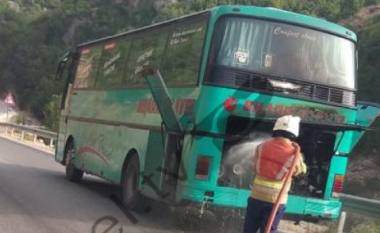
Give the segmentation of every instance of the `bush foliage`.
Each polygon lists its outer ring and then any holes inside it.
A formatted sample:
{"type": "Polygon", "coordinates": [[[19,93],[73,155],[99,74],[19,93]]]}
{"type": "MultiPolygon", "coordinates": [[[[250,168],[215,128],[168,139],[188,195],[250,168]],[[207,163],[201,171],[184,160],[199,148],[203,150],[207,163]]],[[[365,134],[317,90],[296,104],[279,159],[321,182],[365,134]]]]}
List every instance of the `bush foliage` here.
{"type": "MultiPolygon", "coordinates": [[[[264,6],[269,6],[316,16],[336,22],[353,14],[365,5],[378,3],[380,0],[282,0],[180,0],[176,1],[150,0],[93,0],[89,1],[83,0],[33,0],[15,0],[11,1],[0,1],[0,71],[0,94],[10,90],[15,92],[21,109],[31,112],[39,119],[44,121],[49,127],[53,127],[49,114],[53,114],[53,110],[45,111],[50,108],[55,95],[62,93],[63,81],[59,82],[54,80],[57,61],[64,52],[71,49],[77,44],[157,22],[223,4],[238,4],[264,6]]],[[[380,38],[380,24],[374,24],[370,28],[360,33],[360,40],[359,48],[361,58],[359,78],[360,97],[366,100],[378,100],[374,83],[378,83],[376,72],[380,66],[377,54],[379,54],[380,48],[377,42],[380,38]]]]}

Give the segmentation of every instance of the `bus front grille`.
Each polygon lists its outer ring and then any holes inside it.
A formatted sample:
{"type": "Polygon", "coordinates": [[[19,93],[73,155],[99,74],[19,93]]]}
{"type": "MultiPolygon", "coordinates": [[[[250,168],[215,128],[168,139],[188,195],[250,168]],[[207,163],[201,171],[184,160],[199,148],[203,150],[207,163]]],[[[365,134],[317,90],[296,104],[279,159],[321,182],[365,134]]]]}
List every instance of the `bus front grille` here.
{"type": "Polygon", "coordinates": [[[323,85],[310,83],[303,81],[274,77],[268,75],[252,73],[253,72],[226,67],[217,66],[212,69],[209,76],[205,79],[205,84],[215,85],[251,91],[256,91],[267,92],[272,94],[276,93],[282,95],[286,95],[306,99],[311,99],[316,101],[320,101],[352,107],[356,107],[356,95],[354,91],[333,87],[328,87],[323,85]],[[299,88],[292,90],[275,87],[271,85],[270,80],[273,80],[290,83],[299,87],[299,88]]]}

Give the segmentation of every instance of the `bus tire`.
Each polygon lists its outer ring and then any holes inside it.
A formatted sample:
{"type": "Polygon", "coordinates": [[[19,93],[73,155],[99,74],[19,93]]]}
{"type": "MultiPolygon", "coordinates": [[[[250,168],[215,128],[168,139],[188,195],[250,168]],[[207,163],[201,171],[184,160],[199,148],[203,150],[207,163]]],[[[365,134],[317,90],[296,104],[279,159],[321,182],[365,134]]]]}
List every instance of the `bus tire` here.
{"type": "Polygon", "coordinates": [[[66,177],[69,181],[74,182],[80,182],[83,177],[83,171],[80,170],[74,167],[73,161],[75,154],[74,144],[72,140],[69,141],[68,142],[65,150],[66,170],[65,168],[66,177]]]}
{"type": "Polygon", "coordinates": [[[141,194],[139,189],[140,175],[140,165],[138,157],[136,153],[134,153],[129,156],[127,163],[123,172],[123,176],[121,186],[122,196],[122,200],[125,207],[129,209],[134,211],[139,212],[143,211],[146,202],[144,203],[145,198],[141,194]]]}

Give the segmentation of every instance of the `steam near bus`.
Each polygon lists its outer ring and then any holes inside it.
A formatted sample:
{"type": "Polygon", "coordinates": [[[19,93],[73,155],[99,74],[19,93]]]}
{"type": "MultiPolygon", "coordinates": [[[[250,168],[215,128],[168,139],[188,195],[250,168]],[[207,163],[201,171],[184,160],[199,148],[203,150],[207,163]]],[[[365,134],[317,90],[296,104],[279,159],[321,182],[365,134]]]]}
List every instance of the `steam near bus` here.
{"type": "Polygon", "coordinates": [[[283,115],[297,115],[302,118],[299,142],[309,171],[307,175],[295,180],[291,190],[286,212],[300,217],[337,218],[341,210],[339,195],[344,184],[349,155],[362,134],[361,127],[369,125],[378,111],[377,106],[357,103],[356,50],[356,36],[352,31],[324,20],[272,8],[262,8],[250,6],[221,6],[191,15],[80,45],[62,61],[59,74],[66,74],[67,83],[62,107],[58,144],[55,157],[57,161],[65,165],[67,178],[72,181],[79,181],[85,173],[96,175],[120,186],[124,205],[133,210],[139,210],[146,202],[145,197],[169,203],[178,206],[186,205],[215,212],[224,208],[246,208],[253,176],[251,162],[257,145],[270,137],[275,119],[283,115]],[[143,72],[146,66],[154,67],[156,80],[143,72]]]}

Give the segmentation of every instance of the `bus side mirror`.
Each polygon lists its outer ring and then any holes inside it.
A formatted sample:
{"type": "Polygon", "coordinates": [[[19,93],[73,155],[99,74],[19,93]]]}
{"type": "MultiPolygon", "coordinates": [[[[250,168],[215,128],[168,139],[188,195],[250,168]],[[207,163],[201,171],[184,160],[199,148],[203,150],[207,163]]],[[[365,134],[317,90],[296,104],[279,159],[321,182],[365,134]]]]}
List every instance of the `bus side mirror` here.
{"type": "Polygon", "coordinates": [[[56,73],[55,80],[61,80],[68,60],[69,60],[72,55],[72,53],[70,52],[68,52],[64,54],[65,55],[61,57],[58,62],[56,73]]]}

